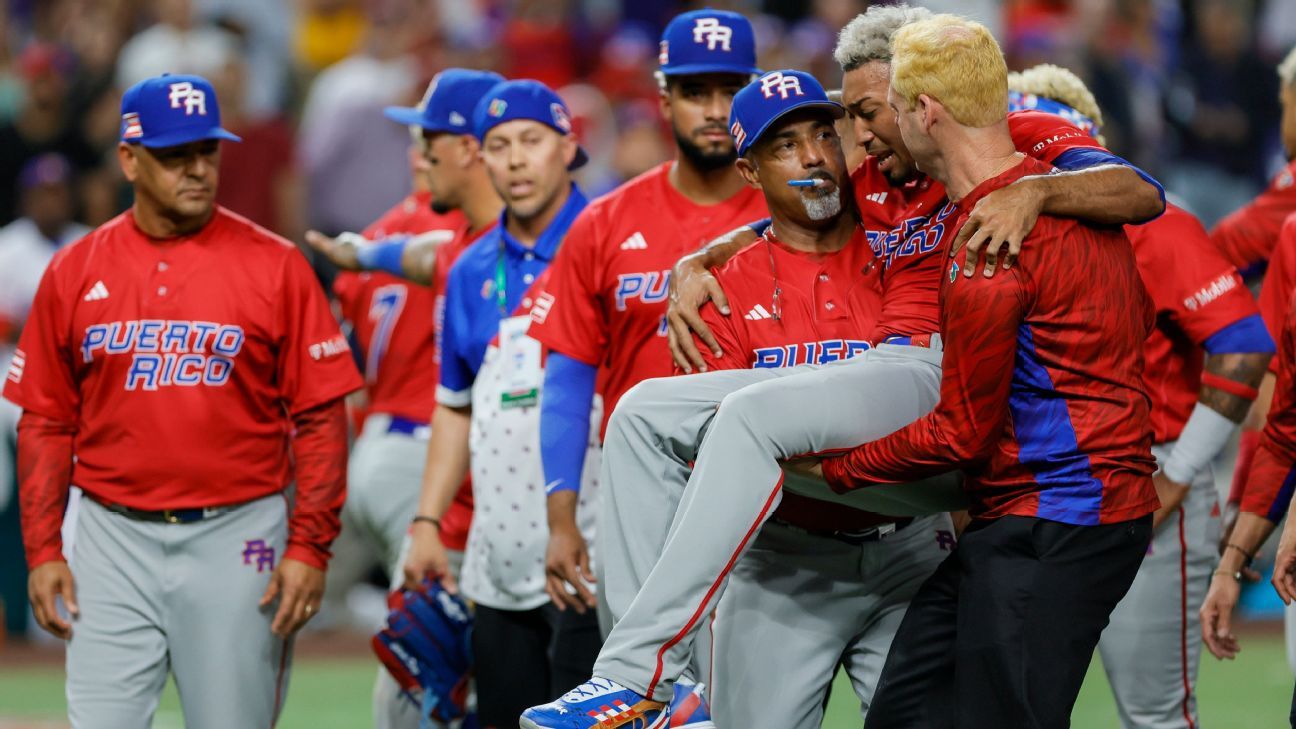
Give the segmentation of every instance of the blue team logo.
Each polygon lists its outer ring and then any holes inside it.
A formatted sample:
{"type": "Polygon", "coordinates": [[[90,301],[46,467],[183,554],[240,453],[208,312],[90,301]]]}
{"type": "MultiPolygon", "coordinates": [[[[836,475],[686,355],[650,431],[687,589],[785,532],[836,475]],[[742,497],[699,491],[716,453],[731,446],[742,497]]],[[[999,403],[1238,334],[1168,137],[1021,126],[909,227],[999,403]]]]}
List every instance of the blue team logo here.
{"type": "Polygon", "coordinates": [[[824,364],[856,356],[872,347],[868,341],[860,340],[835,339],[753,349],[753,368],[780,368],[809,363],[824,364]]]}

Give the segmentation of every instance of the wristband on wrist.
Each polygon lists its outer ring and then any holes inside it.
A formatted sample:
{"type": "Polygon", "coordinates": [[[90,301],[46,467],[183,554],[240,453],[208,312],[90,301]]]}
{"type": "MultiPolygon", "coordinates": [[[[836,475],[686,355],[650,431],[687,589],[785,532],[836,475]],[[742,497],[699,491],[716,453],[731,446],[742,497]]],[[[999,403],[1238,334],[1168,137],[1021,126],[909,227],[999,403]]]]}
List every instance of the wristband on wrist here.
{"type": "Polygon", "coordinates": [[[1243,579],[1243,574],[1241,571],[1233,572],[1225,570],[1215,570],[1214,575],[1222,575],[1231,577],[1240,583],[1243,579]]]}
{"type": "Polygon", "coordinates": [[[1237,424],[1211,408],[1199,402],[1195,406],[1172,451],[1162,467],[1163,474],[1173,482],[1189,486],[1222,449],[1237,428],[1237,424]]]}
{"type": "Polygon", "coordinates": [[[421,522],[431,523],[439,531],[441,527],[441,522],[439,518],[426,515],[417,515],[412,518],[411,523],[412,525],[421,522]]]}
{"type": "Polygon", "coordinates": [[[360,245],[356,253],[358,262],[364,270],[388,272],[399,277],[404,277],[402,261],[405,248],[409,240],[407,236],[364,245],[360,245]]]}

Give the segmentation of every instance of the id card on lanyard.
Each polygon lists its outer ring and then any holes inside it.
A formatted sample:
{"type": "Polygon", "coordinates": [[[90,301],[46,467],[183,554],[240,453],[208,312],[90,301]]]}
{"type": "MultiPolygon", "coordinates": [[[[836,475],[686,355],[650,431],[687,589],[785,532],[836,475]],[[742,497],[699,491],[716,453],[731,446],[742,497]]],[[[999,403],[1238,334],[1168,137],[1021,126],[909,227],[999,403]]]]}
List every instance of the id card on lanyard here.
{"type": "Polygon", "coordinates": [[[541,367],[541,344],[526,335],[531,320],[528,314],[517,316],[507,316],[507,280],[504,241],[500,239],[495,276],[495,289],[501,318],[498,338],[501,358],[500,403],[502,410],[537,406],[543,375],[541,367]]]}

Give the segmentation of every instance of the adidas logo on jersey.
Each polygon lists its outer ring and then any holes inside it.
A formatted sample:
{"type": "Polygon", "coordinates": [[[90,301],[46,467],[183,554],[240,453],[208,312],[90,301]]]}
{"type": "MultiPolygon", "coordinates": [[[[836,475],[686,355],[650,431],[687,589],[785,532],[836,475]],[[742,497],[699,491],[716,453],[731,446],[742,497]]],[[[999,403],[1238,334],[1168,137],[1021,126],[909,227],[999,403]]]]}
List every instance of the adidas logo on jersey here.
{"type": "Polygon", "coordinates": [[[621,250],[643,250],[648,248],[646,241],[642,234],[637,231],[619,245],[621,250]]]}
{"type": "Polygon", "coordinates": [[[772,319],[773,315],[760,304],[757,304],[748,312],[744,315],[744,319],[754,321],[759,320],[772,319]]]}
{"type": "Polygon", "coordinates": [[[109,298],[109,293],[103,281],[100,279],[82,299],[87,302],[101,300],[109,298]]]}
{"type": "Polygon", "coordinates": [[[885,203],[888,193],[884,191],[882,192],[878,192],[867,194],[865,198],[880,205],[885,203]]]}
{"type": "Polygon", "coordinates": [[[16,384],[21,382],[26,359],[25,352],[21,349],[16,349],[15,351],[8,370],[6,379],[16,384]]]}

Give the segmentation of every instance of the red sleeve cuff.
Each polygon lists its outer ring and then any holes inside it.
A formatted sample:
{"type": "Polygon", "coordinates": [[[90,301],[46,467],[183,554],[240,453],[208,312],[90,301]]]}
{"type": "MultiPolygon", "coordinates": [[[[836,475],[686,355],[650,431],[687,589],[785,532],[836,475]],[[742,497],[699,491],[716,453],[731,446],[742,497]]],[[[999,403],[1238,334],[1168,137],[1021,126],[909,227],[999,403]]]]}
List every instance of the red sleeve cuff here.
{"type": "Polygon", "coordinates": [[[41,548],[35,551],[27,551],[27,563],[29,571],[45,563],[57,561],[64,561],[61,544],[57,544],[50,546],[41,548]]]}
{"type": "Polygon", "coordinates": [[[316,546],[290,540],[283,559],[289,559],[307,564],[321,570],[326,570],[330,554],[328,550],[316,546]]]}

